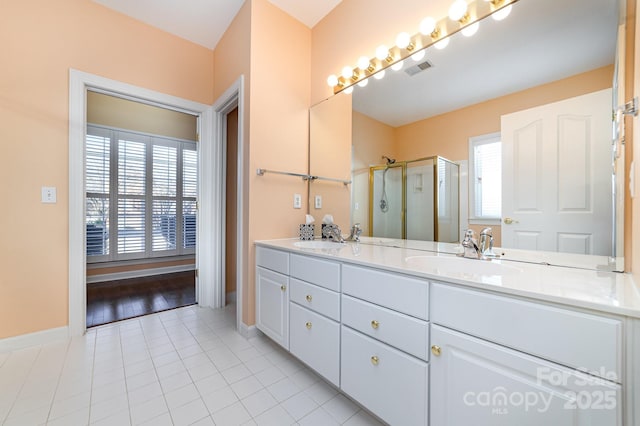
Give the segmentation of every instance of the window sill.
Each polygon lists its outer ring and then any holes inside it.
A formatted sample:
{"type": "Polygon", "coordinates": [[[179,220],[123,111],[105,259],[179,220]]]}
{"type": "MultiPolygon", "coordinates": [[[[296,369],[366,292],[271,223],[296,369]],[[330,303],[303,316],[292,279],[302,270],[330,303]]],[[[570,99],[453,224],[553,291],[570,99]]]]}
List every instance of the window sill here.
{"type": "Polygon", "coordinates": [[[502,222],[500,218],[469,218],[467,222],[471,225],[501,225],[502,222]]]}

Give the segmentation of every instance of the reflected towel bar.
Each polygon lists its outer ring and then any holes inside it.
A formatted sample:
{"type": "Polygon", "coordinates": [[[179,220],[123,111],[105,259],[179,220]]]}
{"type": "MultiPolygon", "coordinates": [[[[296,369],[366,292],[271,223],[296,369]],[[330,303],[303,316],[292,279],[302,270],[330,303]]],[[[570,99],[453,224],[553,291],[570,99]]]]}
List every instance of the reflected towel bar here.
{"type": "Polygon", "coordinates": [[[304,180],[307,181],[322,180],[341,183],[347,186],[352,182],[349,180],[345,180],[341,179],[331,178],[306,174],[295,173],[291,172],[286,172],[259,168],[255,171],[258,176],[262,176],[266,173],[285,175],[289,176],[300,177],[304,180]]]}

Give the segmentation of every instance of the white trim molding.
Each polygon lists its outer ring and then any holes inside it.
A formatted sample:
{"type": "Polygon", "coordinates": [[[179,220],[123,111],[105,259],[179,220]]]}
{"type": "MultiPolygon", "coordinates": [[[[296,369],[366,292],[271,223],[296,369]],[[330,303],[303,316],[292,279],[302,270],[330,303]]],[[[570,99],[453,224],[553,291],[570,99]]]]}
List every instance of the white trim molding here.
{"type": "Polygon", "coordinates": [[[218,184],[214,187],[214,209],[223,213],[214,224],[216,234],[222,236],[215,248],[216,252],[211,267],[215,268],[216,286],[210,287],[216,289],[215,295],[212,295],[214,300],[213,307],[222,307],[225,303],[225,286],[224,282],[225,270],[224,238],[225,232],[225,204],[226,196],[225,192],[226,164],[226,117],[237,105],[238,111],[237,177],[236,187],[238,192],[236,208],[237,221],[236,284],[236,327],[239,332],[246,337],[244,331],[250,329],[242,321],[242,306],[246,259],[246,224],[244,218],[244,202],[243,195],[245,191],[244,185],[245,155],[244,122],[244,77],[242,74],[216,101],[212,107],[214,116],[214,147],[215,180],[218,184]]]}
{"type": "MultiPolygon", "coordinates": [[[[85,242],[85,181],[84,177],[86,118],[86,91],[92,90],[149,104],[197,115],[201,118],[199,150],[201,154],[213,145],[212,110],[210,106],[80,71],[70,68],[69,75],[69,319],[68,332],[70,336],[82,335],[86,329],[86,265],[85,242]]],[[[197,251],[211,252],[210,248],[215,238],[210,234],[202,234],[199,230],[197,251]]],[[[199,212],[198,225],[205,224],[220,213],[202,207],[199,212]]],[[[199,198],[202,206],[211,206],[212,202],[207,199],[208,193],[202,189],[208,186],[200,184],[199,189],[199,198]]],[[[206,156],[199,161],[199,176],[202,176],[202,170],[211,169],[213,165],[206,156]]],[[[198,278],[205,283],[213,282],[201,270],[198,278]]],[[[198,285],[200,295],[213,290],[207,289],[207,285],[198,285]]]]}
{"type": "Polygon", "coordinates": [[[86,284],[98,283],[107,281],[118,280],[142,277],[159,275],[191,271],[195,270],[195,265],[191,264],[192,265],[181,265],[165,267],[142,269],[120,272],[92,275],[87,276],[86,284]]]}
{"type": "Polygon", "coordinates": [[[69,331],[68,327],[65,326],[56,328],[35,332],[7,338],[0,339],[0,353],[13,351],[63,340],[69,338],[69,331]]]}

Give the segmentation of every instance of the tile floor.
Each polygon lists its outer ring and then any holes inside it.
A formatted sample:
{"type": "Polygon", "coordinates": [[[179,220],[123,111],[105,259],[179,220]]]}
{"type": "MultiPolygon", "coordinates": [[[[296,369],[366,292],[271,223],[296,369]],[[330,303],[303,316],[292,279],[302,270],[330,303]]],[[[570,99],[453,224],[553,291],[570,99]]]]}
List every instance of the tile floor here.
{"type": "Polygon", "coordinates": [[[235,332],[235,310],[233,306],[216,311],[195,305],[93,328],[82,337],[8,353],[0,353],[0,424],[5,426],[62,425],[108,425],[112,426],[141,425],[268,425],[281,426],[382,425],[378,421],[264,336],[246,339],[235,332]]]}

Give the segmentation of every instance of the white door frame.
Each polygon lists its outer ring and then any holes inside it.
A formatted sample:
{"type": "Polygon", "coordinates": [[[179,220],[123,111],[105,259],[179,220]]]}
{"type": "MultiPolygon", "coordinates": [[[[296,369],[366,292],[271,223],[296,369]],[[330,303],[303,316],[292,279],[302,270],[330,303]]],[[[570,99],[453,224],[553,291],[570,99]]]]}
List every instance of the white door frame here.
{"type": "MultiPolygon", "coordinates": [[[[88,89],[106,92],[137,101],[193,114],[200,116],[199,125],[200,140],[198,147],[200,160],[198,173],[201,183],[211,173],[216,157],[214,153],[213,108],[210,106],[72,69],[70,69],[69,78],[69,284],[68,292],[69,302],[68,332],[70,336],[81,336],[86,330],[86,279],[85,224],[85,181],[84,176],[85,158],[86,108],[86,93],[88,89]]],[[[212,223],[219,223],[220,211],[213,208],[214,203],[212,186],[199,184],[198,195],[200,206],[198,217],[198,230],[196,263],[199,273],[197,292],[198,302],[201,306],[219,307],[219,301],[215,297],[215,287],[220,285],[211,274],[211,268],[201,267],[208,264],[207,259],[219,259],[221,254],[216,248],[214,242],[216,234],[210,232],[212,223]]]]}
{"type": "Polygon", "coordinates": [[[227,133],[226,124],[226,117],[234,108],[238,108],[237,172],[236,235],[237,240],[236,257],[236,328],[244,337],[249,337],[250,329],[242,321],[243,282],[245,273],[244,267],[246,262],[245,245],[245,231],[243,193],[244,194],[244,175],[244,77],[240,76],[213,104],[214,142],[215,151],[214,170],[215,175],[206,177],[203,182],[216,182],[214,200],[214,210],[221,213],[216,215],[215,230],[221,237],[215,241],[216,249],[220,254],[215,260],[213,273],[219,283],[215,300],[223,307],[225,303],[225,227],[226,219],[225,215],[226,207],[226,157],[227,153],[226,144],[227,133]]]}

